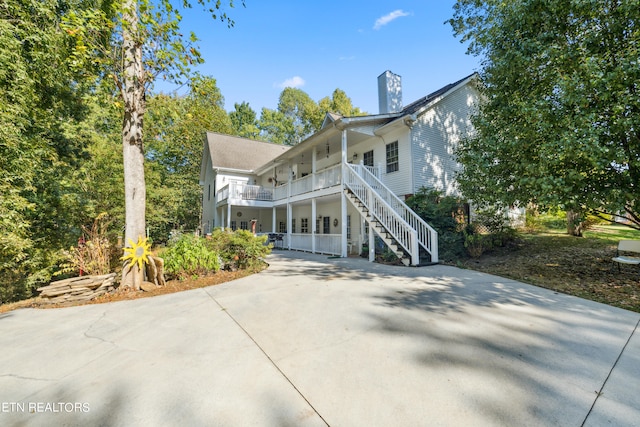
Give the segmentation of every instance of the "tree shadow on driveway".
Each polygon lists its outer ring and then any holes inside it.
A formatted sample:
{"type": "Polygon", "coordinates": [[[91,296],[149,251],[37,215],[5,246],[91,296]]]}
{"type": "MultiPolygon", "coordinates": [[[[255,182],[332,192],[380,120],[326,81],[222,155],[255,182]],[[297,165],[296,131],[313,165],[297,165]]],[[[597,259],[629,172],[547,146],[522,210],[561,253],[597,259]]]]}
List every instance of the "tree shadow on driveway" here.
{"type": "Polygon", "coordinates": [[[439,384],[449,404],[473,412],[480,424],[521,425],[582,425],[635,325],[632,313],[513,281],[471,271],[459,277],[413,278],[409,287],[389,289],[373,297],[374,309],[368,314],[403,356],[415,363],[419,371],[439,384]]]}

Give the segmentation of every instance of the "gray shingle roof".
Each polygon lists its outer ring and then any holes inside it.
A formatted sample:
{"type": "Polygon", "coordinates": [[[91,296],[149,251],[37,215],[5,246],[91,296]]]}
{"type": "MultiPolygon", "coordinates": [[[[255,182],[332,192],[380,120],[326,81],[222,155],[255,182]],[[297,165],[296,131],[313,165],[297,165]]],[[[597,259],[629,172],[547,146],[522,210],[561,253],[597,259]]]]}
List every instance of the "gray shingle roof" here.
{"type": "Polygon", "coordinates": [[[421,98],[406,106],[402,110],[401,115],[413,114],[429,103],[436,98],[442,95],[448,91],[461,83],[475,74],[475,72],[453,83],[449,84],[422,98],[421,98]]]}
{"type": "Polygon", "coordinates": [[[207,142],[212,161],[213,168],[225,168],[252,171],[263,165],[289,149],[291,147],[265,142],[257,141],[239,137],[221,134],[213,132],[207,132],[207,142]]]}

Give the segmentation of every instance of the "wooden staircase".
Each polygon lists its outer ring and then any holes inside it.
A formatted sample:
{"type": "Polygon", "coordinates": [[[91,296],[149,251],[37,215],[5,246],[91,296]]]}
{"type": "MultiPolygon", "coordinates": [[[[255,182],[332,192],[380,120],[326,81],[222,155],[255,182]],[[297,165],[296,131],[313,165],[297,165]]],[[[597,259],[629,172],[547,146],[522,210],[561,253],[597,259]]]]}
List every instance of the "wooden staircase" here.
{"type": "Polygon", "coordinates": [[[373,229],[373,230],[397,256],[405,266],[411,265],[411,258],[407,251],[403,249],[393,237],[385,228],[380,221],[379,221],[372,215],[370,213],[366,206],[362,203],[354,193],[347,189],[345,189],[346,196],[357,209],[369,224],[370,230],[373,229]]]}
{"type": "Polygon", "coordinates": [[[363,165],[344,164],[344,173],[345,195],[370,225],[370,227],[401,260],[403,264],[416,266],[421,265],[434,264],[438,262],[437,232],[425,222],[391,191],[372,173],[363,165]]]}

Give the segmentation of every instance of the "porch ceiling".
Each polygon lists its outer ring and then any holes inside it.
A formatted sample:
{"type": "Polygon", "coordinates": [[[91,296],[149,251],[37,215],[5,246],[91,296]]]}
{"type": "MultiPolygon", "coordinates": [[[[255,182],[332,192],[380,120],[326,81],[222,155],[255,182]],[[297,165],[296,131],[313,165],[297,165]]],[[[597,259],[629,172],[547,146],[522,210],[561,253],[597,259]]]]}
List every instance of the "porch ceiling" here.
{"type": "MultiPolygon", "coordinates": [[[[303,149],[298,153],[292,153],[293,155],[288,158],[294,163],[310,162],[314,150],[317,150],[319,158],[326,156],[328,144],[330,156],[342,151],[342,136],[340,132],[336,135],[332,135],[322,140],[314,141],[314,143],[301,148],[303,149]]],[[[351,130],[347,130],[347,146],[350,147],[372,137],[372,135],[365,134],[351,130]]]]}
{"type": "MultiPolygon", "coordinates": [[[[327,128],[300,144],[291,148],[291,149],[271,162],[260,167],[256,172],[260,175],[267,173],[273,168],[290,162],[295,163],[300,163],[311,162],[312,154],[314,150],[318,151],[320,157],[326,156],[327,144],[329,147],[329,153],[332,155],[342,150],[342,132],[335,128],[327,128]]],[[[347,129],[347,145],[352,146],[372,137],[372,134],[359,132],[354,129],[347,129]]]]}
{"type": "MultiPolygon", "coordinates": [[[[333,202],[340,201],[340,198],[341,194],[340,193],[337,193],[333,194],[323,196],[317,197],[316,198],[316,202],[319,203],[329,203],[333,202]]],[[[301,205],[310,205],[311,203],[311,199],[305,199],[307,200],[303,200],[292,203],[292,205],[296,206],[301,205]]]]}

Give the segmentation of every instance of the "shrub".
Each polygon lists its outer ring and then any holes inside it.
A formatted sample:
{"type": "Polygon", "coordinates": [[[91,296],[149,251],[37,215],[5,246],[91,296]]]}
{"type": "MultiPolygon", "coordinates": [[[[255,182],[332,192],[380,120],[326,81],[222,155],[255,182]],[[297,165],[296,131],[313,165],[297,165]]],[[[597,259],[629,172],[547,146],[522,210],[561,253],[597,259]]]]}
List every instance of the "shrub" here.
{"type": "Polygon", "coordinates": [[[226,268],[234,269],[236,268],[245,269],[257,268],[262,264],[263,258],[270,253],[272,246],[266,244],[268,236],[254,236],[249,230],[237,230],[233,232],[216,229],[212,234],[210,239],[205,240],[208,247],[219,253],[226,268]]]}
{"type": "Polygon", "coordinates": [[[451,196],[443,196],[440,191],[423,187],[407,200],[406,204],[438,232],[438,242],[440,258],[444,261],[452,261],[461,258],[466,257],[466,253],[464,245],[465,237],[463,233],[467,222],[467,210],[466,203],[461,199],[451,196]]]}
{"type": "Polygon", "coordinates": [[[164,265],[167,275],[184,279],[193,276],[204,275],[211,272],[217,272],[220,268],[219,254],[207,246],[204,239],[198,237],[190,234],[185,234],[175,239],[162,253],[165,263],[164,265]]]}
{"type": "Polygon", "coordinates": [[[464,246],[471,257],[472,258],[480,258],[485,249],[486,242],[486,238],[482,234],[474,233],[465,234],[464,242],[464,246]]]}
{"type": "Polygon", "coordinates": [[[65,261],[61,264],[61,270],[56,275],[71,273],[80,273],[92,275],[97,275],[108,274],[117,263],[118,255],[118,251],[108,238],[108,226],[111,222],[106,211],[97,216],[91,228],[82,226],[83,236],[76,247],[72,247],[67,251],[61,251],[65,261]]]}
{"type": "Polygon", "coordinates": [[[516,240],[517,235],[516,231],[509,223],[508,217],[503,209],[495,208],[488,208],[478,211],[473,226],[475,232],[479,229],[484,230],[489,234],[485,236],[483,245],[485,250],[495,247],[503,247],[516,240]]]}

